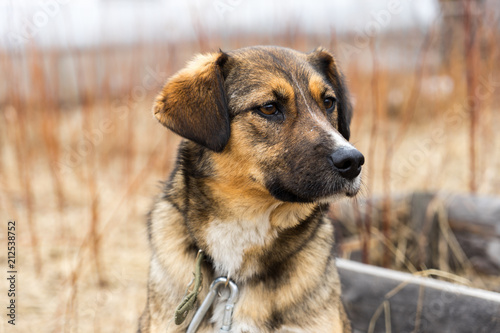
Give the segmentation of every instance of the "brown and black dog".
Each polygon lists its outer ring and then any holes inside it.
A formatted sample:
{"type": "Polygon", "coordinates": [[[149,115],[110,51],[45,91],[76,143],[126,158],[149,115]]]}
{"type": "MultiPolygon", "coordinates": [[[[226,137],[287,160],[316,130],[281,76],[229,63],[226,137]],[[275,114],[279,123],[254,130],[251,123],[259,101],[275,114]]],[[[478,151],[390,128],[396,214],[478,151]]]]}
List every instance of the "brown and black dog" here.
{"type": "MultiPolygon", "coordinates": [[[[192,318],[192,313],[181,326],[173,324],[174,309],[181,302],[192,277],[198,251],[202,250],[206,257],[202,264],[203,284],[196,306],[200,304],[207,293],[211,281],[220,276],[229,277],[239,287],[239,297],[233,311],[231,333],[292,332],[351,332],[340,298],[341,290],[333,254],[334,240],[332,223],[325,217],[329,203],[343,197],[356,195],[361,186],[360,173],[365,157],[348,142],[350,134],[351,106],[343,79],[332,55],[321,48],[307,54],[281,47],[259,46],[223,52],[200,55],[170,79],[157,98],[153,110],[156,117],[161,123],[184,138],[180,145],[175,169],[149,215],[148,227],[152,251],[146,308],[140,320],[139,332],[185,332],[192,318]]],[[[197,332],[219,332],[227,293],[221,293],[200,325],[197,332]]]]}

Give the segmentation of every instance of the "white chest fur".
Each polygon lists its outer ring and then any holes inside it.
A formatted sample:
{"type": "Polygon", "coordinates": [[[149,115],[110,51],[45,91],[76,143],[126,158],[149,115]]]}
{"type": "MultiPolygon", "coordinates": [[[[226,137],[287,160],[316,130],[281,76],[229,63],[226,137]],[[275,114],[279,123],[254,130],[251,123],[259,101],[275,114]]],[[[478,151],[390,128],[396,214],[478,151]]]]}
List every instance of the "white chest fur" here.
{"type": "Polygon", "coordinates": [[[233,276],[241,267],[246,252],[252,248],[264,246],[268,242],[275,237],[276,232],[272,230],[269,218],[270,213],[266,213],[257,218],[250,220],[234,220],[230,221],[222,220],[213,220],[208,227],[206,238],[208,246],[208,250],[214,261],[214,266],[216,274],[220,276],[233,276]]]}

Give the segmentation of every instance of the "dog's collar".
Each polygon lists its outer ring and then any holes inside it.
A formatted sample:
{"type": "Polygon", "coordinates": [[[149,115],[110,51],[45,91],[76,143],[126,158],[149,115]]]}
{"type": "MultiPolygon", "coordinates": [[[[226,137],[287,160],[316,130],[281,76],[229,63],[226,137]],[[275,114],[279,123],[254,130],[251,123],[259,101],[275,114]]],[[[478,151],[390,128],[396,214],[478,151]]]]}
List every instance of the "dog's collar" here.
{"type": "MultiPolygon", "coordinates": [[[[187,333],[194,333],[197,329],[204,317],[206,313],[215,300],[220,286],[229,287],[230,291],[230,296],[227,301],[225,306],[222,325],[220,332],[229,332],[231,328],[233,308],[238,296],[238,286],[228,277],[218,277],[212,282],[208,293],[201,305],[194,315],[192,320],[187,329],[187,333]]],[[[176,309],[174,318],[176,326],[182,324],[190,311],[194,308],[198,295],[202,289],[202,284],[203,276],[201,272],[201,266],[205,256],[202,250],[199,250],[197,256],[195,266],[194,277],[188,286],[188,290],[192,284],[194,285],[192,291],[187,294],[176,309]]]]}
{"type": "Polygon", "coordinates": [[[230,291],[230,295],[225,305],[221,329],[220,332],[230,332],[232,323],[232,315],[235,303],[238,297],[238,289],[237,285],[226,277],[218,277],[211,284],[208,294],[195,314],[187,330],[187,333],[195,333],[198,327],[202,321],[218,294],[218,290],[223,286],[229,286],[230,291]]]}

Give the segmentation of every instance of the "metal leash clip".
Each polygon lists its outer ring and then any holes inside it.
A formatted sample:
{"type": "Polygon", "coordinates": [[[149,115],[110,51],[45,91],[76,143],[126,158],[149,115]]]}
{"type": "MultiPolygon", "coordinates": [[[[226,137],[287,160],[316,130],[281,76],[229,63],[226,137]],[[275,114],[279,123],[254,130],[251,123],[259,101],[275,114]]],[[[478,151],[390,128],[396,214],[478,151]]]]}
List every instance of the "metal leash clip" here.
{"type": "Polygon", "coordinates": [[[199,308],[196,312],[187,330],[187,333],[195,333],[200,324],[205,316],[208,310],[214,302],[218,292],[219,286],[228,286],[230,290],[230,296],[227,301],[224,310],[222,325],[219,332],[221,333],[230,331],[232,322],[232,315],[233,311],[238,295],[238,289],[237,285],[226,277],[219,277],[214,280],[210,286],[209,292],[199,308]]]}

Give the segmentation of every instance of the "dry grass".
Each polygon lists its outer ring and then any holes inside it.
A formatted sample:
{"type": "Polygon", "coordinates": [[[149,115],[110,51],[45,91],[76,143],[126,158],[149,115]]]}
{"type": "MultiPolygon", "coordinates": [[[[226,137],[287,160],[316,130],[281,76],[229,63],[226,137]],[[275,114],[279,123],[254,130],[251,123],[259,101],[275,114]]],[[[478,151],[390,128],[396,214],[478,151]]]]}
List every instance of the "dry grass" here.
{"type": "MultiPolygon", "coordinates": [[[[44,51],[31,47],[22,59],[11,53],[0,53],[0,69],[8,78],[29,77],[24,82],[13,80],[0,111],[0,220],[14,219],[18,222],[19,300],[17,332],[133,332],[145,301],[149,252],[144,218],[159,187],[159,181],[167,177],[172,165],[178,139],[156,123],[149,112],[154,93],[160,88],[163,80],[200,49],[216,50],[222,44],[226,49],[255,44],[279,44],[307,51],[320,44],[336,49],[350,40],[301,35],[294,29],[290,36],[281,36],[265,39],[254,37],[223,40],[204,36],[198,45],[142,45],[129,49],[111,49],[44,51]],[[151,80],[151,68],[161,79],[151,80]],[[60,66],[68,66],[61,70],[72,75],[62,76],[60,66]]],[[[498,59],[498,31],[483,25],[480,31],[481,60],[475,64],[476,85],[483,85],[479,103],[475,106],[477,114],[474,174],[470,175],[470,135],[463,45],[454,45],[444,56],[438,48],[444,37],[436,25],[431,32],[414,35],[418,43],[409,43],[407,37],[376,38],[351,61],[344,60],[344,70],[354,96],[356,113],[353,124],[352,141],[367,157],[363,196],[420,190],[469,191],[472,176],[475,190],[478,194],[500,195],[500,135],[495,127],[500,119],[499,106],[500,75],[494,59],[498,59]],[[419,54],[406,68],[394,70],[386,64],[387,47],[403,46],[409,54],[419,54]],[[449,92],[445,83],[453,81],[453,89],[449,92]],[[370,64],[365,71],[367,58],[370,64]]],[[[370,260],[369,248],[372,226],[361,223],[366,262],[370,260]]],[[[387,214],[384,227],[376,234],[388,240],[392,214],[387,214]]],[[[386,252],[385,266],[396,255],[386,252]]],[[[9,330],[3,320],[0,325],[0,333],[9,330]]],[[[4,250],[0,255],[0,264],[7,262],[4,250]]]]}

